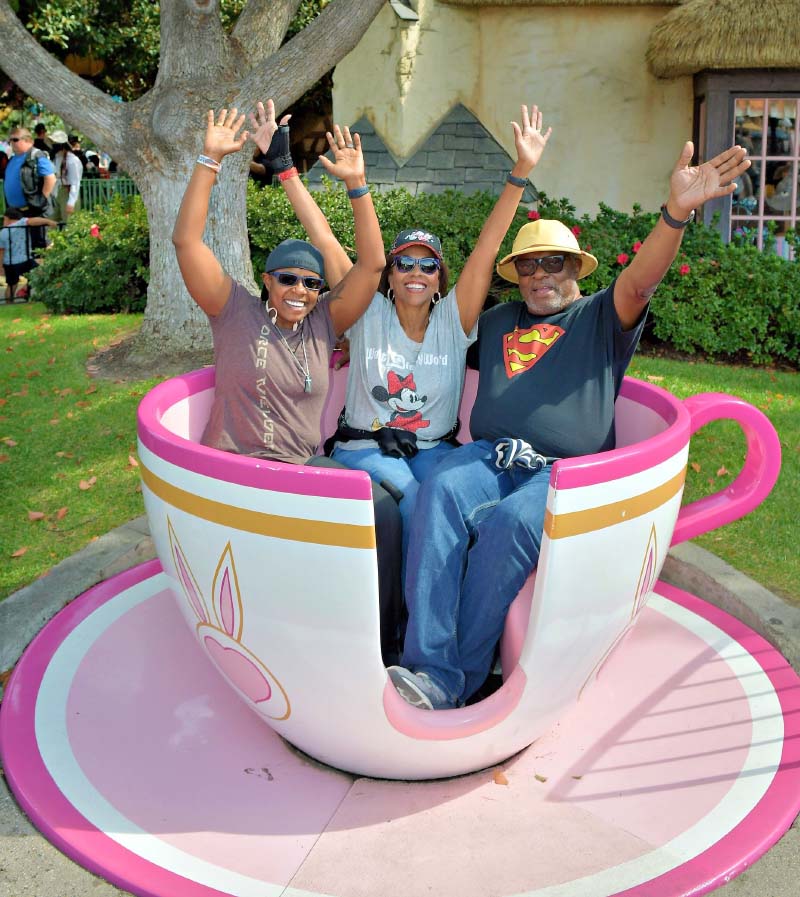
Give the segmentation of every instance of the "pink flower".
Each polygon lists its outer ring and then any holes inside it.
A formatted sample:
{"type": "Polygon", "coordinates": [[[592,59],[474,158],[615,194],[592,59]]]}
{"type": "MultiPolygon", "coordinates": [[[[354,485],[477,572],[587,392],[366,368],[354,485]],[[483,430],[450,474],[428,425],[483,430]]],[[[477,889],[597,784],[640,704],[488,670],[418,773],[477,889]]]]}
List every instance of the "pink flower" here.
{"type": "Polygon", "coordinates": [[[576,236],[576,237],[580,235],[581,231],[581,228],[577,225],[576,225],[571,228],[572,233],[576,236]]]}
{"type": "Polygon", "coordinates": [[[617,256],[616,261],[621,265],[625,265],[629,261],[629,257],[626,253],[622,252],[617,256]]]}
{"type": "Polygon", "coordinates": [[[637,241],[632,245],[632,250],[634,254],[638,253],[642,245],[642,241],[637,241]]]}
{"type": "Polygon", "coordinates": [[[91,236],[97,238],[101,238],[100,230],[97,224],[92,224],[89,232],[91,236]]]}
{"type": "Polygon", "coordinates": [[[680,266],[679,271],[680,275],[686,275],[690,273],[691,269],[689,265],[684,263],[680,266]]]}
{"type": "Polygon", "coordinates": [[[535,221],[540,219],[540,213],[536,210],[530,210],[527,216],[529,220],[535,221]]]}

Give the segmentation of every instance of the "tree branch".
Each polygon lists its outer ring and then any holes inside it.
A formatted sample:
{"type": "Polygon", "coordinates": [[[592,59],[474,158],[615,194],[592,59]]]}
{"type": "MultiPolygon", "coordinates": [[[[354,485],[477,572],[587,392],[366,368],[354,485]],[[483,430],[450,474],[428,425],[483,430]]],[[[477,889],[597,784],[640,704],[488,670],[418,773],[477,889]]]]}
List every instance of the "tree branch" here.
{"type": "Polygon", "coordinates": [[[218,78],[221,70],[231,64],[229,40],[222,27],[217,0],[160,0],[160,43],[159,64],[156,86],[168,86],[174,82],[185,82],[195,80],[214,80],[218,78]],[[199,46],[209,48],[203,52],[197,52],[199,46]],[[192,40],[185,39],[188,32],[192,32],[192,40]]]}
{"type": "Polygon", "coordinates": [[[260,0],[249,0],[240,15],[232,32],[232,38],[238,42],[244,54],[250,63],[255,65],[267,58],[280,47],[287,30],[300,4],[300,0],[274,0],[268,4],[260,0]]]}
{"type": "Polygon", "coordinates": [[[358,42],[384,4],[386,0],[334,0],[315,20],[273,54],[265,64],[251,66],[241,83],[240,90],[232,104],[240,108],[251,108],[257,100],[272,96],[279,114],[337,64],[358,42]]]}
{"type": "Polygon", "coordinates": [[[3,48],[2,69],[25,91],[69,122],[71,126],[86,133],[111,136],[120,132],[124,116],[123,105],[115,102],[107,95],[71,71],[42,47],[24,27],[11,9],[7,0],[0,0],[0,44],[3,48]]]}

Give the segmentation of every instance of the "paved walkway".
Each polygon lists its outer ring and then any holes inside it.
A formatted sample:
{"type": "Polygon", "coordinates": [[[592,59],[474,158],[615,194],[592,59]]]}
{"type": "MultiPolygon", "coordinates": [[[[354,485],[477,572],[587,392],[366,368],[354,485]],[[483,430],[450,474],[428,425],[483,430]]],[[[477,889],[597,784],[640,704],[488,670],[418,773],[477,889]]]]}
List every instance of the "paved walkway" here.
{"type": "MultiPolygon", "coordinates": [[[[98,582],[155,556],[145,517],[141,517],[112,531],[54,568],[49,575],[0,602],[0,671],[13,667],[32,638],[67,603],[98,582]]],[[[687,590],[728,612],[768,639],[800,673],[800,609],[794,608],[707,551],[688,543],[673,549],[662,572],[662,579],[687,590]]],[[[40,835],[19,808],[0,777],[0,897],[108,897],[126,894],[69,860],[40,835]]],[[[800,878],[800,825],[797,821],[778,844],[756,864],[715,893],[725,897],[797,897],[800,878]]]]}

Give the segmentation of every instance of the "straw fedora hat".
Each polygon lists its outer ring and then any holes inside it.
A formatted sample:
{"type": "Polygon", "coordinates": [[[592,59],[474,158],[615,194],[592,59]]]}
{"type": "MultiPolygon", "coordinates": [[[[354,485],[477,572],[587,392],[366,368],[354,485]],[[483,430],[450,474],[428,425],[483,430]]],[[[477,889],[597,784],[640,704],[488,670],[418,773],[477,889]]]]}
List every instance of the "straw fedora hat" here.
{"type": "Polygon", "coordinates": [[[581,260],[581,266],[577,279],[589,276],[596,268],[598,263],[595,257],[581,249],[574,234],[562,223],[555,220],[541,219],[528,223],[521,227],[513,243],[512,252],[498,262],[496,268],[498,275],[513,283],[518,283],[519,279],[513,262],[516,257],[527,253],[545,251],[562,252],[578,256],[581,260]]]}

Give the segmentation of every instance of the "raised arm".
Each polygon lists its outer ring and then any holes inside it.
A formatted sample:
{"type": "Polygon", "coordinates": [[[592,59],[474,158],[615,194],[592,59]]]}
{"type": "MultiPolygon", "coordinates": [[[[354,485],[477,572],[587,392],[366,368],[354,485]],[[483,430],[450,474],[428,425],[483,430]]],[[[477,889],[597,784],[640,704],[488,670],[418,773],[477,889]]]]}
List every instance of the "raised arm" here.
{"type": "Polygon", "coordinates": [[[360,135],[356,134],[351,135],[348,128],[341,129],[335,124],[333,134],[327,133],[328,143],[334,155],[334,162],[321,155],[319,160],[330,174],[343,180],[353,209],[357,260],[341,282],[336,285],[331,292],[331,315],[337,334],[341,336],[366,310],[376,291],[386,260],[381,231],[370,192],[367,185],[360,135]]]}
{"type": "Polygon", "coordinates": [[[694,210],[708,200],[730,194],[735,190],[735,179],[750,167],[750,160],[746,158],[746,149],[734,145],[706,163],[693,167],[689,165],[694,151],[692,141],[687,141],[671,175],[669,199],[664,207],[666,215],[662,215],[630,264],[620,275],[615,286],[614,300],[617,313],[624,330],[633,327],[675,258],[682,241],[685,225],[694,210]],[[668,224],[667,217],[672,219],[673,225],[668,224]]]}
{"type": "Polygon", "coordinates": [[[237,109],[222,110],[215,117],[213,110],[208,111],[203,153],[194,168],[182,201],[173,231],[172,240],[181,272],[188,291],[195,302],[210,316],[215,316],[221,312],[227,302],[231,287],[231,280],[203,239],[207,219],[209,199],[217,174],[214,163],[218,166],[226,154],[240,151],[248,136],[247,132],[238,133],[244,122],[244,115],[237,115],[237,109]]]}
{"type": "Polygon", "coordinates": [[[282,186],[299,221],[307,233],[309,240],[323,255],[326,279],[330,287],[336,286],[352,268],[352,262],[332,231],[326,218],[300,177],[291,159],[288,122],[291,115],[282,116],[280,125],[276,124],[274,104],[270,98],[265,105],[258,101],[256,115],[250,114],[252,130],[251,136],[263,154],[270,171],[278,174],[282,186]]]}
{"type": "Polygon", "coordinates": [[[462,327],[467,334],[472,330],[484,304],[498,252],[517,210],[524,187],[531,172],[538,162],[551,135],[552,127],[542,134],[542,115],[537,106],[532,105],[529,116],[527,105],[521,105],[521,125],[516,122],[511,123],[514,131],[517,160],[510,174],[519,183],[507,182],[491,213],[484,224],[475,247],[466,262],[456,285],[456,294],[462,327]]]}

